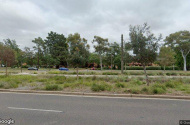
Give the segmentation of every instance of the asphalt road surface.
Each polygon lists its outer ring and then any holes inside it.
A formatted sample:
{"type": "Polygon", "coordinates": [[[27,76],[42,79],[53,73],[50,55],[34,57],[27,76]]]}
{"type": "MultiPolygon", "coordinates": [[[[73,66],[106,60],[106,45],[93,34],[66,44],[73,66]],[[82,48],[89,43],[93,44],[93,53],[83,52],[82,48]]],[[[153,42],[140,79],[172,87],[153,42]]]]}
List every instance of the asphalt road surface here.
{"type": "Polygon", "coordinates": [[[9,119],[11,118],[16,121],[14,125],[179,125],[179,120],[190,120],[190,101],[180,100],[173,100],[151,99],[146,99],[124,98],[95,97],[72,96],[50,95],[25,94],[5,93],[0,93],[0,119],[9,119]]]}

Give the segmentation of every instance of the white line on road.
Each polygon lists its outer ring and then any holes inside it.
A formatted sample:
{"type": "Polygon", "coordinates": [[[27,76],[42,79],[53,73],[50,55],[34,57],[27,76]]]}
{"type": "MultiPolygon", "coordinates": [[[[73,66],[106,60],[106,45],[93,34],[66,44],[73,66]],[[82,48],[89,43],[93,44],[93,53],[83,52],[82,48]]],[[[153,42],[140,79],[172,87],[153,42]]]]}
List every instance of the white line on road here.
{"type": "Polygon", "coordinates": [[[7,107],[10,109],[24,110],[37,111],[50,112],[55,112],[60,113],[64,111],[52,110],[38,109],[27,108],[23,108],[11,107],[7,107]]]}

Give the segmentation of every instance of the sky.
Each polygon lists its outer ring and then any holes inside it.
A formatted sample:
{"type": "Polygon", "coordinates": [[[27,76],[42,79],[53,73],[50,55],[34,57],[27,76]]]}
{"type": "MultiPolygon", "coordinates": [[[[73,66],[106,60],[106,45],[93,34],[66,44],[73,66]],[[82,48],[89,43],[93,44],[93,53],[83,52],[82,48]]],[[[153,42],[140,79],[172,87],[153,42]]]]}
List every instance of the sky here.
{"type": "Polygon", "coordinates": [[[16,40],[18,45],[22,49],[26,46],[32,48],[33,44],[32,41],[34,38],[41,37],[45,39],[50,31],[53,31],[66,36],[66,38],[69,34],[78,32],[82,37],[86,38],[91,46],[91,51],[93,51],[93,47],[92,42],[94,36],[96,35],[104,38],[108,38],[110,43],[115,42],[120,43],[121,39],[121,34],[125,35],[124,36],[124,40],[127,41],[129,40],[129,25],[141,25],[146,22],[150,25],[153,33],[157,36],[161,33],[164,38],[171,33],[181,30],[190,30],[190,0],[0,0],[0,41],[8,38],[16,40]]]}

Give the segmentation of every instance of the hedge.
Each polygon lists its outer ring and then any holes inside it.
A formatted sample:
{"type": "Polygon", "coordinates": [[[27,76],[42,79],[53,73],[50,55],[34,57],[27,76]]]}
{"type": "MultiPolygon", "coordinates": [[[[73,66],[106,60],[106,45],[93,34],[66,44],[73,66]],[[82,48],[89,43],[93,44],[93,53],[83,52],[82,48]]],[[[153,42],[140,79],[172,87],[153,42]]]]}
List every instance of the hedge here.
{"type": "MultiPolygon", "coordinates": [[[[126,70],[144,70],[142,66],[126,66],[126,70]]],[[[164,67],[158,66],[147,66],[146,69],[149,70],[164,70],[164,67]]],[[[167,66],[166,65],[165,70],[173,70],[173,66],[167,66]]],[[[105,70],[112,70],[107,67],[102,68],[105,70]]],[[[175,68],[174,66],[175,70],[180,70],[180,68],[175,66],[175,68]]],[[[97,69],[100,70],[100,68],[97,69]]],[[[125,66],[124,69],[125,71],[125,66]]],[[[118,70],[120,70],[119,68],[118,70]]]]}

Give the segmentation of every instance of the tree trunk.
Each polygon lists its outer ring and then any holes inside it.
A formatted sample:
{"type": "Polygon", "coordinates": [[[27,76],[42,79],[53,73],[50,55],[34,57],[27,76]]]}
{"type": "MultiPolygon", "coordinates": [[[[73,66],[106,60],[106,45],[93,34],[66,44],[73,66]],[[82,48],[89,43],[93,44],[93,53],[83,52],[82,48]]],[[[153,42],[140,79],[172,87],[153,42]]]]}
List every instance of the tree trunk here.
{"type": "Polygon", "coordinates": [[[78,79],[78,65],[77,67],[77,81],[78,79]]]}
{"type": "Polygon", "coordinates": [[[38,47],[38,55],[37,59],[38,67],[37,67],[39,70],[39,44],[38,47]]]}
{"type": "Polygon", "coordinates": [[[100,60],[101,72],[102,70],[102,56],[100,54],[100,60]]]}
{"type": "Polygon", "coordinates": [[[113,68],[112,59],[112,54],[111,57],[111,73],[112,71],[112,66],[113,68]]]}
{"type": "Polygon", "coordinates": [[[22,72],[22,62],[21,64],[21,74],[22,72]]]}
{"type": "Polygon", "coordinates": [[[8,76],[7,67],[7,60],[6,63],[6,76],[8,76]]]}
{"type": "Polygon", "coordinates": [[[126,70],[126,62],[125,64],[125,72],[126,70]]]}
{"type": "Polygon", "coordinates": [[[143,66],[146,79],[147,86],[149,86],[149,82],[148,77],[146,70],[146,66],[144,64],[143,66]]]}
{"type": "Polygon", "coordinates": [[[123,74],[123,62],[124,64],[123,57],[123,34],[121,34],[121,74],[123,74]]]}
{"type": "Polygon", "coordinates": [[[186,56],[183,56],[184,62],[184,71],[187,71],[186,66],[186,56]]]}
{"type": "Polygon", "coordinates": [[[164,72],[165,70],[165,64],[164,66],[164,72]]]}
{"type": "Polygon", "coordinates": [[[183,50],[181,50],[182,56],[184,60],[184,71],[187,71],[186,66],[186,55],[184,55],[183,50]]]}

